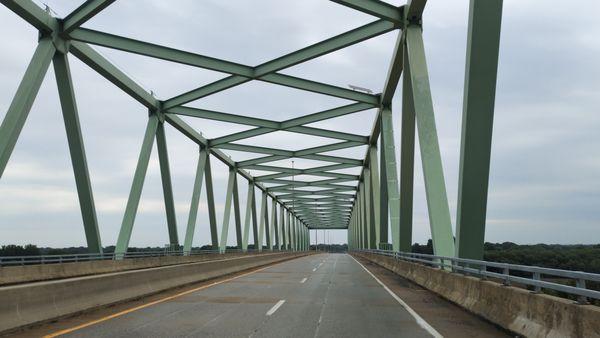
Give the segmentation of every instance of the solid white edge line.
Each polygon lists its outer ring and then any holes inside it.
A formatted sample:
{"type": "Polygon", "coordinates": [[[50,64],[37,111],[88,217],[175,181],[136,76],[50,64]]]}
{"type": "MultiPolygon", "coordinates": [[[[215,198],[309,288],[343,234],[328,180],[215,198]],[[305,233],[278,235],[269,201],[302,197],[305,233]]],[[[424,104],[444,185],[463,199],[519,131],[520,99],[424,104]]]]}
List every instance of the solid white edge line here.
{"type": "Polygon", "coordinates": [[[424,329],[434,337],[439,338],[443,338],[443,336],[437,331],[428,323],[411,308],[382,282],[374,275],[363,265],[351,255],[348,255],[358,264],[371,276],[395,299],[397,300],[399,304],[409,312],[415,319],[418,325],[424,329]]]}
{"type": "Polygon", "coordinates": [[[268,316],[270,316],[276,312],[285,302],[285,300],[280,300],[265,314],[268,316]]]}
{"type": "Polygon", "coordinates": [[[301,283],[305,283],[307,280],[306,276],[305,278],[304,278],[299,282],[301,283]]]}

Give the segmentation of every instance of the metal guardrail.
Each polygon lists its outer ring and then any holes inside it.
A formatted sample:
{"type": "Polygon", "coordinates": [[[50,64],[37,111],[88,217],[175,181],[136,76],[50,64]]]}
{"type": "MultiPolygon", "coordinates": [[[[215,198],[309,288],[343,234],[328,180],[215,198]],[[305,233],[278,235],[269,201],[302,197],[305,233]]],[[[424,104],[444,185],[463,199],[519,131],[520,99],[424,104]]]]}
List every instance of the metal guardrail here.
{"type": "MultiPolygon", "coordinates": [[[[128,259],[137,258],[172,256],[190,256],[211,254],[232,253],[239,253],[244,252],[248,253],[259,252],[259,249],[249,249],[245,251],[238,249],[228,249],[224,252],[220,252],[217,248],[217,250],[193,250],[190,252],[185,252],[181,250],[142,251],[136,252],[127,252],[126,254],[108,253],[96,254],[98,253],[89,254],[85,253],[81,254],[51,255],[29,256],[4,256],[0,257],[0,267],[9,266],[31,265],[42,264],[53,264],[73,262],[81,262],[85,261],[102,260],[128,259]]],[[[263,249],[262,252],[282,252],[287,250],[275,250],[263,249]]]]}
{"type": "Polygon", "coordinates": [[[484,279],[489,278],[496,278],[501,280],[505,286],[516,283],[533,287],[533,292],[542,292],[543,288],[577,296],[578,303],[586,304],[589,297],[600,301],[600,291],[586,289],[586,282],[600,282],[600,274],[589,273],[585,272],[520,265],[450,257],[404,252],[396,252],[389,250],[382,250],[365,249],[356,251],[393,257],[399,260],[404,260],[445,269],[454,272],[459,272],[484,279]],[[575,286],[567,285],[546,280],[542,277],[560,277],[574,282],[575,286]],[[516,276],[510,272],[517,272],[522,275],[530,275],[531,277],[516,276]],[[489,271],[496,270],[501,272],[489,271]]]}

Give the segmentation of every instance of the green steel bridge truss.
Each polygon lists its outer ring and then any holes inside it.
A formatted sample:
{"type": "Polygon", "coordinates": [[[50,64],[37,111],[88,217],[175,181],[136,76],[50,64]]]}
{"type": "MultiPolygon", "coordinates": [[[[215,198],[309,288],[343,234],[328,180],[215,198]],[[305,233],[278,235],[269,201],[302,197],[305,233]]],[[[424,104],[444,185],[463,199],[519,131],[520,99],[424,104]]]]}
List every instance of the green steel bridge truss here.
{"type": "Polygon", "coordinates": [[[412,238],[413,188],[415,135],[419,140],[431,232],[435,254],[480,259],[483,252],[493,116],[502,6],[502,0],[471,0],[470,5],[463,113],[456,241],[453,233],[435,121],[422,33],[425,0],[408,0],[407,4],[397,7],[378,0],[332,0],[338,4],[372,15],[373,22],[256,66],[245,65],[80,27],[116,0],[88,0],[63,19],[54,17],[29,0],[0,0],[2,4],[39,30],[39,43],[0,128],[0,178],[3,173],[50,63],[54,67],[89,252],[101,252],[102,248],[68,57],[71,53],[147,108],[149,115],[142,145],[116,247],[116,254],[127,252],[153,145],[157,144],[170,244],[179,246],[164,124],[170,125],[199,146],[199,153],[192,198],[183,247],[186,252],[191,251],[201,189],[204,181],[207,198],[212,246],[222,251],[226,248],[232,207],[238,249],[248,249],[249,227],[253,227],[253,242],[261,250],[266,236],[267,249],[307,250],[309,242],[309,229],[348,229],[349,248],[376,248],[391,244],[394,250],[410,251],[412,238]],[[382,93],[372,94],[279,73],[285,69],[391,31],[399,32],[382,93]],[[283,121],[275,121],[189,107],[185,104],[250,81],[260,81],[350,100],[351,104],[283,121]],[[225,78],[165,100],[158,100],[91,47],[100,46],[228,74],[225,78]],[[238,141],[277,131],[284,131],[333,139],[332,143],[296,151],[246,145],[238,141]],[[359,135],[306,126],[313,123],[374,108],[378,111],[370,135],[359,135]],[[251,126],[249,130],[207,140],[179,116],[187,116],[251,126]],[[210,161],[214,157],[229,166],[225,206],[220,235],[218,231],[210,161]],[[394,135],[392,99],[403,72],[402,105],[395,113],[401,114],[400,158],[397,162],[394,135]],[[280,167],[268,163],[293,158],[321,161],[327,164],[303,169],[280,167]],[[367,151],[363,159],[327,155],[322,153],[367,145],[367,151]],[[238,191],[238,175],[248,180],[248,196],[243,225],[241,218],[238,191]],[[234,161],[221,150],[233,150],[263,155],[250,160],[234,161]],[[257,215],[255,187],[262,191],[260,210],[257,215]],[[361,167],[360,175],[349,175],[339,170],[361,167]],[[267,175],[252,176],[248,170],[273,172],[267,175]],[[322,177],[315,181],[301,180],[304,175],[322,177]],[[270,198],[272,205],[269,218],[267,204],[270,198]]]}

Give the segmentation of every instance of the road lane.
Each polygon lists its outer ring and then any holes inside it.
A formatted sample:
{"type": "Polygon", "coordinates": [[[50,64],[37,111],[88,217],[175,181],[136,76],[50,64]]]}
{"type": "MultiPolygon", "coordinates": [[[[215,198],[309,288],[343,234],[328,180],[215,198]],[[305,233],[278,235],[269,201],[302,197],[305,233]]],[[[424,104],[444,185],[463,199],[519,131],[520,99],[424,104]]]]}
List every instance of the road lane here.
{"type": "Polygon", "coordinates": [[[356,262],[350,256],[343,254],[319,254],[288,261],[236,279],[175,298],[69,333],[67,337],[92,337],[159,336],[180,337],[192,336],[225,337],[364,337],[368,336],[387,337],[432,337],[416,321],[414,317],[356,262]]]}

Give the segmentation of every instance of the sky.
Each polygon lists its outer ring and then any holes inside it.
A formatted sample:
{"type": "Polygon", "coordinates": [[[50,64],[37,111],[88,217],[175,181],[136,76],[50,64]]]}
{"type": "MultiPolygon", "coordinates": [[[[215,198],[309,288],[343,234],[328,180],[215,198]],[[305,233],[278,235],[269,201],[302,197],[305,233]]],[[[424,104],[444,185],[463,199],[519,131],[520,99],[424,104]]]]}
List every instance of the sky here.
{"type": "MultiPolygon", "coordinates": [[[[577,11],[575,20],[568,19],[563,0],[504,0],[485,241],[527,243],[600,243],[600,41],[599,2],[586,0],[572,0],[568,7],[577,11]]],[[[90,28],[253,66],[376,20],[370,16],[324,0],[199,1],[119,0],[83,26],[90,28]]],[[[0,184],[0,244],[32,244],[57,247],[86,245],[53,69],[50,67],[0,184]]],[[[69,57],[103,245],[115,245],[147,120],[147,110],[72,55],[69,57]]],[[[424,36],[436,121],[453,226],[455,228],[467,30],[468,0],[430,0],[424,14],[424,36]]],[[[345,100],[254,81],[194,102],[190,106],[279,121],[351,103],[345,100]]],[[[351,84],[381,92],[398,32],[393,32],[290,68],[281,72],[340,86],[351,84]]],[[[227,75],[103,48],[96,49],[159,99],[166,99],[227,75]]],[[[4,117],[37,43],[37,31],[5,7],[0,5],[0,28],[7,51],[0,53],[0,120],[4,117]]],[[[154,147],[130,246],[162,246],[168,242],[158,158],[154,147]]],[[[184,236],[199,148],[168,126],[167,137],[180,242],[184,236]]],[[[430,235],[418,145],[415,160],[415,180],[413,242],[425,243],[430,235]]],[[[293,150],[322,144],[328,140],[285,132],[277,132],[245,140],[245,144],[278,147],[293,150]]],[[[369,135],[375,111],[370,111],[316,123],[311,126],[369,135]]],[[[183,118],[209,139],[249,128],[191,118],[183,118]]],[[[212,162],[218,224],[220,230],[228,168],[214,158],[212,162]]],[[[203,187],[194,242],[196,247],[210,242],[208,214],[203,187]]],[[[83,1],[46,0],[56,17],[64,17],[83,1]]],[[[330,153],[357,158],[364,157],[364,147],[330,153]]],[[[247,191],[247,182],[239,177],[240,203],[243,217],[247,191]]],[[[346,231],[338,230],[327,235],[331,243],[346,243],[346,231]]],[[[399,109],[394,114],[396,147],[399,151],[399,109]]],[[[257,156],[230,151],[233,160],[243,160],[257,156]]],[[[295,168],[316,165],[317,161],[295,160],[295,168]]],[[[235,233],[231,224],[227,243],[235,244],[235,233]]],[[[401,107],[400,85],[392,106],[401,107]]],[[[291,161],[281,161],[273,164],[291,167],[291,161]]]]}

